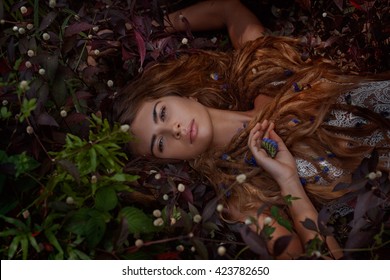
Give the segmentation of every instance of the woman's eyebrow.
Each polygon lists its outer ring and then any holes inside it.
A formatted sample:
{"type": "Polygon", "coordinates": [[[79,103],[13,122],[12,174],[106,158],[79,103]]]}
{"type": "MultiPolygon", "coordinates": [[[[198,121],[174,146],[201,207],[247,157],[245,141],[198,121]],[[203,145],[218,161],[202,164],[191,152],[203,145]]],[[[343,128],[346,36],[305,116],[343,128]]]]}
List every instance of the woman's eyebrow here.
{"type": "MultiPolygon", "coordinates": [[[[158,101],[154,104],[153,108],[152,115],[154,123],[157,124],[158,119],[156,109],[157,105],[161,102],[159,101],[158,101]]],[[[153,150],[155,143],[156,139],[156,135],[154,133],[152,136],[150,148],[150,152],[152,156],[155,156],[153,150]]]]}
{"type": "Polygon", "coordinates": [[[158,124],[157,123],[157,119],[158,121],[156,109],[157,105],[161,102],[159,101],[157,101],[153,107],[153,113],[152,111],[153,119],[154,123],[158,124]]]}

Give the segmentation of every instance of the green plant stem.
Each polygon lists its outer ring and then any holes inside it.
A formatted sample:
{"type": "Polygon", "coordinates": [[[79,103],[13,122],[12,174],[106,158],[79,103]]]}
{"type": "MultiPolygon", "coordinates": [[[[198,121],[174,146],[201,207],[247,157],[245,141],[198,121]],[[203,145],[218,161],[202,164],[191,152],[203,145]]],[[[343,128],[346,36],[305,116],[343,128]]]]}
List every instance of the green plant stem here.
{"type": "Polygon", "coordinates": [[[385,246],[390,244],[390,240],[389,240],[384,243],[380,245],[375,246],[370,248],[365,248],[349,249],[343,249],[340,251],[347,252],[371,252],[375,250],[380,249],[380,248],[385,247],[385,246]]]}
{"type": "Polygon", "coordinates": [[[188,236],[178,236],[176,237],[175,237],[164,239],[152,241],[145,242],[143,246],[149,246],[157,244],[165,243],[178,240],[182,239],[189,238],[188,236]]]}
{"type": "Polygon", "coordinates": [[[234,259],[237,260],[240,255],[244,252],[249,249],[249,246],[245,246],[244,248],[239,251],[236,255],[234,259]]]}

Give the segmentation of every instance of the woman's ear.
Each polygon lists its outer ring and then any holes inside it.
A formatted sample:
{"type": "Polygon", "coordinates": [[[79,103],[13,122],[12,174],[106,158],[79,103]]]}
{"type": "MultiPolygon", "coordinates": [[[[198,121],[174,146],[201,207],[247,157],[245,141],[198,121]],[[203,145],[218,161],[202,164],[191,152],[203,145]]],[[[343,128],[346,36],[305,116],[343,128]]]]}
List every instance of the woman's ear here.
{"type": "Polygon", "coordinates": [[[198,99],[195,97],[188,97],[189,99],[194,101],[198,102],[198,99]]]}

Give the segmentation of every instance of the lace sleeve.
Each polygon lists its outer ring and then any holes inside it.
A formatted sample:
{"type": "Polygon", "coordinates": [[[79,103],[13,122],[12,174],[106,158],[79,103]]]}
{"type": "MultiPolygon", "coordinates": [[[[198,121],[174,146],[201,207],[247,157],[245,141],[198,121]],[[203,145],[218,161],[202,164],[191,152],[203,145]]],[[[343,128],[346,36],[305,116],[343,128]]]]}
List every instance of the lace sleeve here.
{"type": "Polygon", "coordinates": [[[371,82],[363,83],[357,88],[347,93],[340,96],[338,102],[342,104],[349,104],[358,106],[363,107],[380,114],[386,118],[390,118],[390,81],[377,81],[371,82]]]}
{"type": "MultiPolygon", "coordinates": [[[[381,115],[385,118],[390,118],[390,81],[376,81],[363,83],[357,88],[340,96],[337,101],[340,104],[348,104],[363,107],[375,112],[381,115]]],[[[319,156],[318,166],[321,168],[316,168],[313,164],[306,160],[298,158],[296,160],[299,176],[305,181],[320,184],[327,184],[322,175],[325,170],[331,181],[343,175],[344,171],[334,166],[325,158],[319,156]]],[[[326,122],[329,125],[339,127],[358,127],[367,124],[368,120],[347,111],[335,109],[330,112],[330,116],[326,122]]],[[[373,147],[379,144],[385,146],[390,146],[390,143],[384,143],[386,138],[382,131],[377,131],[371,135],[364,137],[354,137],[354,139],[364,145],[368,145],[373,147]]],[[[390,153],[380,154],[380,160],[385,167],[390,169],[390,153]]],[[[390,137],[390,128],[387,132],[387,136],[390,137]]]]}

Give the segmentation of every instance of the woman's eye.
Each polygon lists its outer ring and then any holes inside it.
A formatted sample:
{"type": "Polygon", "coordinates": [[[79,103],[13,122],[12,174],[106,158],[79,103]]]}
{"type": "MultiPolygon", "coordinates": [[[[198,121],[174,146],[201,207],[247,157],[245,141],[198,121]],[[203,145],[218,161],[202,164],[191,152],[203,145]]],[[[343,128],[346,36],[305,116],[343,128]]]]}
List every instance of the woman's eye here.
{"type": "Polygon", "coordinates": [[[158,149],[160,153],[162,153],[164,149],[164,147],[163,138],[160,138],[158,142],[158,149]]]}
{"type": "Polygon", "coordinates": [[[163,121],[165,121],[166,115],[166,108],[167,107],[163,106],[160,112],[160,119],[163,121]]]}

